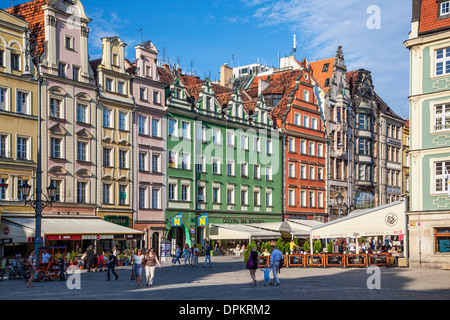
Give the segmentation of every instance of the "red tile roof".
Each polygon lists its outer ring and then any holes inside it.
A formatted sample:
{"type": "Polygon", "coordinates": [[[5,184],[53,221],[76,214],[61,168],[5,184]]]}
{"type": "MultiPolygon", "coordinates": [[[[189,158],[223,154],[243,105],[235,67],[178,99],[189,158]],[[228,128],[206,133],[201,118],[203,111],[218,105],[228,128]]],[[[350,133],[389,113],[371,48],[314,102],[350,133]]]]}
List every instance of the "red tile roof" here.
{"type": "Polygon", "coordinates": [[[29,23],[29,28],[32,32],[32,37],[36,39],[39,52],[41,54],[43,50],[45,38],[44,13],[42,7],[44,4],[48,4],[51,0],[37,0],[28,2],[9,8],[5,9],[5,11],[11,14],[18,16],[23,16],[25,20],[29,23]]]}
{"type": "Polygon", "coordinates": [[[435,0],[421,0],[421,7],[419,25],[419,33],[427,32],[436,30],[450,27],[450,18],[439,19],[439,3],[435,0]]]}
{"type": "Polygon", "coordinates": [[[332,58],[330,58],[312,62],[309,63],[313,72],[314,76],[325,91],[328,92],[330,87],[329,85],[325,87],[326,79],[331,79],[333,73],[334,67],[334,63],[336,59],[335,57],[332,58]],[[325,72],[323,71],[325,63],[326,64],[328,64],[328,68],[325,72]]]}

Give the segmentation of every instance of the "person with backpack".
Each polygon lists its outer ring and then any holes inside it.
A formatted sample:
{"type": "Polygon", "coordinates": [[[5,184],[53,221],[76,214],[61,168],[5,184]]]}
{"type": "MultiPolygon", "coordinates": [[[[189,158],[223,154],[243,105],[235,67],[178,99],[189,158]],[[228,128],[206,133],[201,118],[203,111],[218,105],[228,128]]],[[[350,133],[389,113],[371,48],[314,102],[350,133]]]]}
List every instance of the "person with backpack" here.
{"type": "Polygon", "coordinates": [[[280,268],[280,264],[282,264],[283,260],[283,254],[277,249],[276,248],[274,244],[270,247],[272,248],[272,252],[270,260],[270,266],[272,270],[272,273],[274,278],[272,282],[270,282],[270,285],[276,285],[276,286],[280,285],[280,282],[278,278],[278,273],[280,268]]]}

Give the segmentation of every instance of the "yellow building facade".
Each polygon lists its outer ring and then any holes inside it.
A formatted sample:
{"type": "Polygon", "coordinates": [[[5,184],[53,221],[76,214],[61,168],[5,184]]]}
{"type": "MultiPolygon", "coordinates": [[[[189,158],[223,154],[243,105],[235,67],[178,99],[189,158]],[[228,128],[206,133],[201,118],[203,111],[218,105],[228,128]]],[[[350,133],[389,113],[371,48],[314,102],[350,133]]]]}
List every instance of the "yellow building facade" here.
{"type": "MultiPolygon", "coordinates": [[[[35,190],[35,180],[37,161],[38,103],[38,87],[36,78],[28,80],[24,77],[24,73],[36,70],[31,62],[30,56],[26,54],[27,42],[28,23],[0,9],[0,204],[2,213],[34,213],[33,207],[24,205],[20,186],[26,181],[35,190]]],[[[4,230],[0,230],[3,234],[4,230]]]]}
{"type": "Polygon", "coordinates": [[[130,89],[130,82],[131,76],[126,72],[125,59],[125,44],[118,37],[102,38],[103,50],[101,61],[97,61],[95,66],[91,64],[96,74],[99,87],[99,98],[97,110],[98,145],[97,150],[97,159],[102,160],[98,167],[102,169],[98,177],[98,191],[97,198],[102,201],[97,210],[97,215],[108,221],[118,222],[126,227],[132,227],[133,217],[133,186],[132,182],[133,176],[132,146],[133,142],[132,126],[134,102],[130,89]]]}

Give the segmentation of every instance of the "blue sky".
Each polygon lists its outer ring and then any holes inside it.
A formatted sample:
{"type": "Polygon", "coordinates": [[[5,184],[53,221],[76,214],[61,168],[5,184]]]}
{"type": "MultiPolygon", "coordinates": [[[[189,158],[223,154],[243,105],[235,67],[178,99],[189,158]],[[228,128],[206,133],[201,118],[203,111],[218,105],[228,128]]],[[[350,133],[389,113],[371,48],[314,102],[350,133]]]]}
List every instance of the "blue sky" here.
{"type": "MultiPolygon", "coordinates": [[[[90,55],[92,60],[101,56],[101,38],[107,36],[119,36],[127,45],[127,58],[134,61],[134,48],[141,40],[140,27],[143,40],[151,40],[160,51],[159,60],[163,60],[163,47],[166,53],[166,60],[175,63],[179,60],[183,70],[190,72],[192,60],[196,75],[202,77],[211,75],[212,80],[218,79],[220,65],[227,62],[230,66],[234,54],[234,66],[254,63],[258,61],[278,66],[278,54],[282,57],[291,53],[294,33],[297,37],[297,60],[306,57],[310,62],[335,56],[337,46],[342,44],[348,71],[364,68],[371,71],[376,91],[396,113],[405,118],[409,117],[408,97],[409,89],[409,53],[403,44],[410,30],[411,10],[411,0],[279,0],[173,0],[169,1],[151,0],[120,1],[116,0],[83,0],[85,11],[92,20],[90,24],[90,55]],[[367,9],[374,4],[380,9],[380,29],[369,29],[366,24],[374,12],[367,9]]],[[[10,0],[0,0],[6,6],[10,6],[10,0]]]]}

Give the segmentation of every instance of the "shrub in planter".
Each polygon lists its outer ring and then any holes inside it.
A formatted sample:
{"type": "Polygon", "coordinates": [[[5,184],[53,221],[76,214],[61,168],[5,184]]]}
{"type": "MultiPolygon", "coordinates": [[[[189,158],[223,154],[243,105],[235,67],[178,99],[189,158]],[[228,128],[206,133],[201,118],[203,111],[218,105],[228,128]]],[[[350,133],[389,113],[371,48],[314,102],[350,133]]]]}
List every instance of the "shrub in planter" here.
{"type": "Polygon", "coordinates": [[[321,240],[318,239],[314,241],[313,246],[313,251],[316,255],[316,253],[321,253],[322,251],[322,245],[321,240]]]}
{"type": "Polygon", "coordinates": [[[304,251],[307,253],[311,252],[310,251],[310,246],[309,241],[305,241],[304,245],[303,248],[304,246],[304,251]]]}

